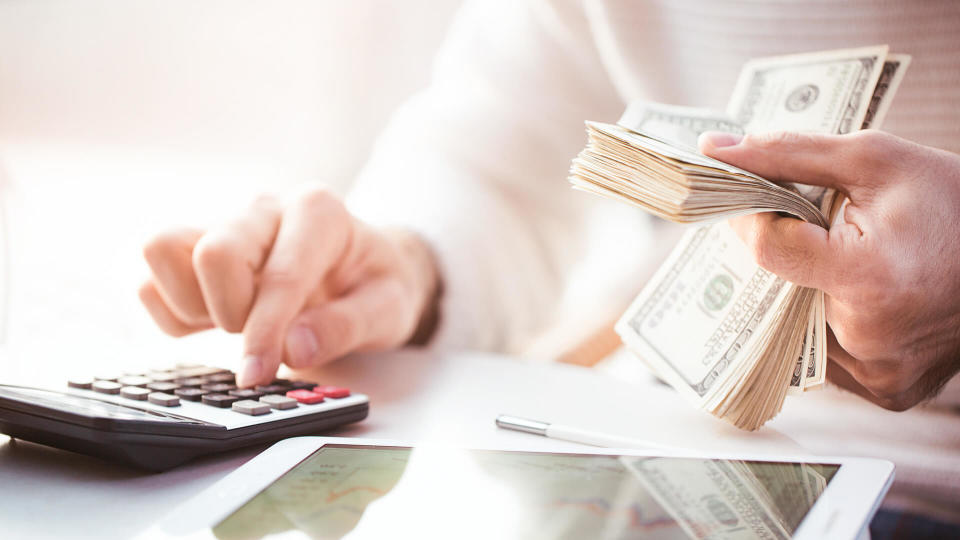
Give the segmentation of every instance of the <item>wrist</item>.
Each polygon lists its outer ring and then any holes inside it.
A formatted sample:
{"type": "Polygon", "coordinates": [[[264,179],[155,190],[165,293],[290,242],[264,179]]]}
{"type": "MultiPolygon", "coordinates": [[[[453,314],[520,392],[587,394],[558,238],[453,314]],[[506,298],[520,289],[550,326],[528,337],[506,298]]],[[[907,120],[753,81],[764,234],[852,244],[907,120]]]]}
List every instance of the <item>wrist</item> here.
{"type": "Polygon", "coordinates": [[[430,246],[418,234],[405,230],[392,230],[387,233],[393,240],[409,266],[410,282],[414,291],[414,306],[417,314],[415,327],[406,343],[408,345],[426,345],[433,336],[439,323],[440,315],[440,303],[442,296],[442,279],[434,252],[430,246]]]}

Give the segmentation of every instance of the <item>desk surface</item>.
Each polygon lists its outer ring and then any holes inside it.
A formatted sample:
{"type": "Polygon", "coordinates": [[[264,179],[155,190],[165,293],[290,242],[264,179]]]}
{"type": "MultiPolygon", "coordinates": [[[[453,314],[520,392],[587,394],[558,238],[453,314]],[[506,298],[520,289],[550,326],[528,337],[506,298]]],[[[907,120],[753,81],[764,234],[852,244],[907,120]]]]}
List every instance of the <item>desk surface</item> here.
{"type": "MultiPolygon", "coordinates": [[[[884,447],[882,439],[865,435],[880,423],[900,422],[902,430],[915,430],[918,448],[932,447],[935,459],[925,473],[930,477],[925,496],[937,495],[939,489],[956,489],[960,457],[951,429],[931,430],[928,422],[957,422],[924,410],[911,417],[866,407],[854,396],[824,392],[789,400],[783,413],[771,424],[754,433],[742,432],[691,407],[670,389],[655,382],[643,385],[629,384],[585,368],[554,364],[533,364],[491,355],[461,353],[444,355],[411,351],[346,359],[306,374],[317,380],[351,386],[372,396],[370,418],[333,434],[413,441],[442,441],[469,446],[492,446],[523,449],[577,449],[577,445],[498,429],[493,425],[496,414],[505,413],[643,438],[664,444],[705,450],[800,454],[809,451],[822,454],[886,457],[898,460],[897,454],[884,447]]],[[[260,448],[204,458],[163,474],[147,474],[121,466],[21,441],[0,440],[0,518],[6,538],[50,538],[71,537],[128,538],[148,527],[194,494],[207,487],[255,455],[260,448]]],[[[919,489],[911,479],[903,489],[909,494],[919,489]]],[[[915,466],[907,459],[897,467],[915,466]]]]}
{"type": "MultiPolygon", "coordinates": [[[[440,440],[470,446],[497,446],[533,449],[579,448],[574,444],[496,429],[494,416],[505,413],[599,429],[622,429],[625,422],[633,425],[628,431],[664,442],[685,445],[709,442],[711,448],[762,447],[797,452],[798,445],[772,429],[749,435],[738,431],[693,410],[668,388],[656,384],[641,389],[575,366],[530,364],[491,355],[459,354],[442,356],[414,352],[348,359],[311,374],[321,380],[348,385],[371,395],[371,415],[366,421],[337,432],[345,436],[386,438],[411,441],[440,440]]],[[[3,439],[0,443],[0,515],[6,538],[84,537],[129,538],[149,526],[178,505],[254,456],[261,448],[208,457],[162,474],[146,474],[126,467],[21,441],[3,439]]]]}

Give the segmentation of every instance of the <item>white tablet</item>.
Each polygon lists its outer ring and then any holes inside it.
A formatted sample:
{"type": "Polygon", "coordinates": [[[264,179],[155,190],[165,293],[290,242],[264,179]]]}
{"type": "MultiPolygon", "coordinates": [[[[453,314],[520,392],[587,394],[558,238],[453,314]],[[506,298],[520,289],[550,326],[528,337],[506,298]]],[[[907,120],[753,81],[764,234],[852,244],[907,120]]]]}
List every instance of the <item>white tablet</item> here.
{"type": "Polygon", "coordinates": [[[412,447],[398,443],[360,439],[305,437],[281,441],[184,505],[144,536],[183,536],[229,540],[272,538],[375,539],[419,538],[546,539],[586,538],[715,539],[855,539],[864,531],[892,480],[894,466],[887,461],[855,458],[759,459],[749,456],[667,456],[632,450],[595,450],[573,453],[466,449],[432,446],[412,447]]]}

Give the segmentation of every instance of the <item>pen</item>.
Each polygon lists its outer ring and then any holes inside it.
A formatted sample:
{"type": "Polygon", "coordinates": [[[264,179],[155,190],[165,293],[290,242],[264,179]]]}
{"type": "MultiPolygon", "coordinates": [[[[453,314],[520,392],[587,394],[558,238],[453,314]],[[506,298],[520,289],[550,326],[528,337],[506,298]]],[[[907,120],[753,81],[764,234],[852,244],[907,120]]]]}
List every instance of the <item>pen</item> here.
{"type": "Polygon", "coordinates": [[[627,448],[665,450],[674,453],[686,453],[690,450],[677,447],[660,444],[645,440],[586,430],[574,427],[528,419],[507,415],[499,415],[496,419],[496,425],[501,428],[538,435],[554,439],[601,447],[614,448],[627,448]]]}

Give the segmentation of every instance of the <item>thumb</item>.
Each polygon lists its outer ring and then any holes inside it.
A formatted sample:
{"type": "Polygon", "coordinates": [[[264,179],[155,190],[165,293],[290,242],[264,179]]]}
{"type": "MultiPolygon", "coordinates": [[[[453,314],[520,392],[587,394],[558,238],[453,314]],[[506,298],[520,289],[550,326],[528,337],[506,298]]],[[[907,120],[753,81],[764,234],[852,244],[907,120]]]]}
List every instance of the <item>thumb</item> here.
{"type": "Polygon", "coordinates": [[[810,133],[778,132],[742,136],[717,132],[704,132],[699,139],[700,150],[708,156],[754,173],[769,180],[780,183],[789,182],[833,188],[852,198],[851,192],[863,185],[875,183],[885,176],[874,170],[884,157],[876,155],[888,146],[884,134],[872,130],[848,135],[830,135],[810,133]]]}
{"type": "Polygon", "coordinates": [[[409,339],[416,324],[414,312],[410,307],[412,303],[406,300],[401,286],[395,279],[379,278],[364,284],[345,296],[323,304],[305,308],[291,323],[284,342],[285,362],[291,367],[299,369],[322,364],[359,350],[371,350],[399,346],[409,339]]]}
{"type": "Polygon", "coordinates": [[[828,291],[832,289],[837,275],[838,256],[830,240],[829,232],[821,227],[792,217],[782,217],[774,213],[768,212],[735,218],[729,221],[730,225],[745,244],[759,266],[786,280],[799,285],[828,291]]]}

